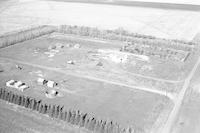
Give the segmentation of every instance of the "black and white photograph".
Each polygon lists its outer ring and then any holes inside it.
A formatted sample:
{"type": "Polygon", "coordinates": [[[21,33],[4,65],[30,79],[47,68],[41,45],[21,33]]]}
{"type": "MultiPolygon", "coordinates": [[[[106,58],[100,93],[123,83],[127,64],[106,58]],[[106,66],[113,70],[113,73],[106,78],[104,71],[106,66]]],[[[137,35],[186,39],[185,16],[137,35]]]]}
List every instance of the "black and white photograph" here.
{"type": "Polygon", "coordinates": [[[200,0],[0,0],[0,133],[200,133],[200,0]]]}

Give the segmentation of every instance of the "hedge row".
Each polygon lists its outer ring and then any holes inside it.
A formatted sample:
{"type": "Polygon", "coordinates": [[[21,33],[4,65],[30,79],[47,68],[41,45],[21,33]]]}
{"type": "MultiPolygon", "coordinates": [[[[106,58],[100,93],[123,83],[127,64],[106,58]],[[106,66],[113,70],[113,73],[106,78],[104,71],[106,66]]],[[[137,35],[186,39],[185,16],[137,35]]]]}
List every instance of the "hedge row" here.
{"type": "Polygon", "coordinates": [[[146,35],[135,33],[131,33],[121,28],[119,28],[115,30],[100,30],[96,28],[80,26],[75,26],[63,25],[59,26],[59,28],[54,26],[42,25],[44,26],[40,26],[26,30],[15,33],[9,34],[5,36],[1,36],[0,39],[0,48],[6,47],[14,44],[39,37],[43,35],[49,34],[53,32],[58,32],[62,33],[78,35],[83,36],[87,36],[91,37],[96,38],[111,40],[116,40],[128,42],[137,43],[145,45],[170,45],[174,46],[178,48],[181,46],[186,47],[184,46],[192,45],[196,45],[196,43],[192,42],[187,42],[180,40],[169,40],[161,38],[157,38],[153,36],[146,35]]]}
{"type": "Polygon", "coordinates": [[[161,38],[157,38],[153,36],[146,35],[135,33],[131,33],[121,28],[119,28],[115,30],[100,30],[96,28],[80,26],[73,26],[65,25],[61,25],[59,28],[59,32],[68,34],[72,34],[84,36],[90,36],[90,37],[106,39],[113,40],[126,41],[135,43],[139,43],[151,45],[157,44],[158,45],[162,44],[163,45],[179,45],[183,46],[192,45],[197,45],[193,42],[188,42],[180,40],[172,40],[161,38]]]}
{"type": "Polygon", "coordinates": [[[7,102],[15,104],[33,110],[42,114],[47,114],[49,117],[61,120],[73,125],[87,129],[95,133],[134,133],[134,131],[133,129],[129,127],[125,129],[126,128],[122,128],[116,123],[111,122],[113,121],[109,121],[97,120],[96,118],[92,117],[85,113],[82,113],[78,110],[66,110],[65,111],[64,106],[48,104],[47,103],[43,103],[42,100],[37,100],[28,96],[25,96],[13,93],[12,91],[9,91],[4,88],[1,88],[0,91],[0,99],[7,101],[7,102]]]}
{"type": "MultiPolygon", "coordinates": [[[[119,28],[115,30],[100,30],[97,28],[82,26],[75,26],[65,25],[61,25],[59,29],[59,32],[62,32],[67,33],[80,35],[85,36],[91,36],[95,37],[108,39],[109,35],[111,37],[113,36],[113,40],[114,39],[117,39],[115,35],[127,36],[141,38],[146,38],[155,39],[155,37],[147,35],[144,35],[136,33],[130,33],[122,28],[119,28]]],[[[109,38],[111,39],[112,39],[112,38],[109,38]]]]}
{"type": "Polygon", "coordinates": [[[15,33],[9,34],[5,36],[1,36],[0,39],[0,48],[6,47],[14,44],[28,40],[29,40],[39,37],[43,35],[49,34],[56,31],[57,29],[56,27],[52,26],[42,25],[44,26],[40,26],[29,29],[15,33]]]}

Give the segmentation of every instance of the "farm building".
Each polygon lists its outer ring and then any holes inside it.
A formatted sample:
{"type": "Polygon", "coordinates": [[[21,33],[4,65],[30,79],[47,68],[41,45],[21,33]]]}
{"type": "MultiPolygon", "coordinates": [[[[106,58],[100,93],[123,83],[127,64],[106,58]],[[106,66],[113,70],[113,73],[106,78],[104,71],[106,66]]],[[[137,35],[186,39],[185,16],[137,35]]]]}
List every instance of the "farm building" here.
{"type": "Polygon", "coordinates": [[[48,81],[42,78],[38,78],[37,81],[38,84],[41,85],[45,85],[47,82],[48,81]]]}
{"type": "Polygon", "coordinates": [[[58,85],[57,84],[55,81],[43,79],[44,78],[38,78],[37,81],[38,84],[41,85],[46,85],[48,87],[52,88],[58,85]]]}
{"type": "Polygon", "coordinates": [[[48,87],[52,88],[58,85],[57,84],[57,83],[53,81],[49,80],[48,79],[47,86],[48,87]]]}
{"type": "Polygon", "coordinates": [[[6,82],[6,86],[9,87],[14,88],[23,92],[25,90],[29,88],[26,84],[21,81],[10,80],[6,82]]]}

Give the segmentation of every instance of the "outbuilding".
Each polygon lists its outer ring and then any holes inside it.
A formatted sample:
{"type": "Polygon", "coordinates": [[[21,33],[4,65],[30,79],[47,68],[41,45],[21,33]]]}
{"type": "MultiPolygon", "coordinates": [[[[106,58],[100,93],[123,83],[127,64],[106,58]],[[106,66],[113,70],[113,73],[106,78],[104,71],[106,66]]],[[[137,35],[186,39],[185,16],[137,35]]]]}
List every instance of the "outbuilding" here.
{"type": "Polygon", "coordinates": [[[58,95],[58,91],[54,90],[49,90],[51,91],[46,91],[45,94],[47,98],[54,98],[58,95]]]}
{"type": "Polygon", "coordinates": [[[10,80],[6,82],[6,86],[9,87],[13,87],[14,83],[18,81],[12,80],[10,80]]]}
{"type": "Polygon", "coordinates": [[[10,80],[6,82],[6,86],[9,87],[14,88],[18,90],[23,92],[25,90],[29,88],[26,84],[21,81],[10,80]]]}
{"type": "Polygon", "coordinates": [[[15,88],[18,89],[19,89],[20,86],[23,85],[22,81],[17,81],[14,85],[15,88]]]}
{"type": "Polygon", "coordinates": [[[53,81],[49,80],[48,79],[47,86],[51,88],[52,88],[58,85],[57,84],[57,83],[53,81]]]}
{"type": "Polygon", "coordinates": [[[27,85],[23,84],[24,85],[21,85],[18,89],[23,92],[25,90],[29,88],[27,85]]]}
{"type": "Polygon", "coordinates": [[[37,81],[37,82],[39,85],[43,85],[47,83],[48,81],[42,78],[38,78],[37,81]]]}

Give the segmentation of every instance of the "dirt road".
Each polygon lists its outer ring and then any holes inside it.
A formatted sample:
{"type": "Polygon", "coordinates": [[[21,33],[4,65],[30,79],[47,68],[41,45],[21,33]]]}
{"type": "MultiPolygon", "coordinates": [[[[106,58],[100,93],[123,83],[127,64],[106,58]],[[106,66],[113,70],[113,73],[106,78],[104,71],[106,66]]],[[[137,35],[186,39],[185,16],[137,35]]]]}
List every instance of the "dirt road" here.
{"type": "Polygon", "coordinates": [[[180,110],[182,103],[183,100],[187,89],[188,89],[189,86],[192,78],[198,67],[200,63],[200,56],[198,60],[199,61],[197,61],[189,75],[185,81],[183,87],[181,91],[176,99],[173,100],[176,101],[175,105],[169,116],[167,121],[165,125],[164,124],[163,133],[171,133],[171,131],[176,119],[177,119],[177,116],[180,110]]]}

